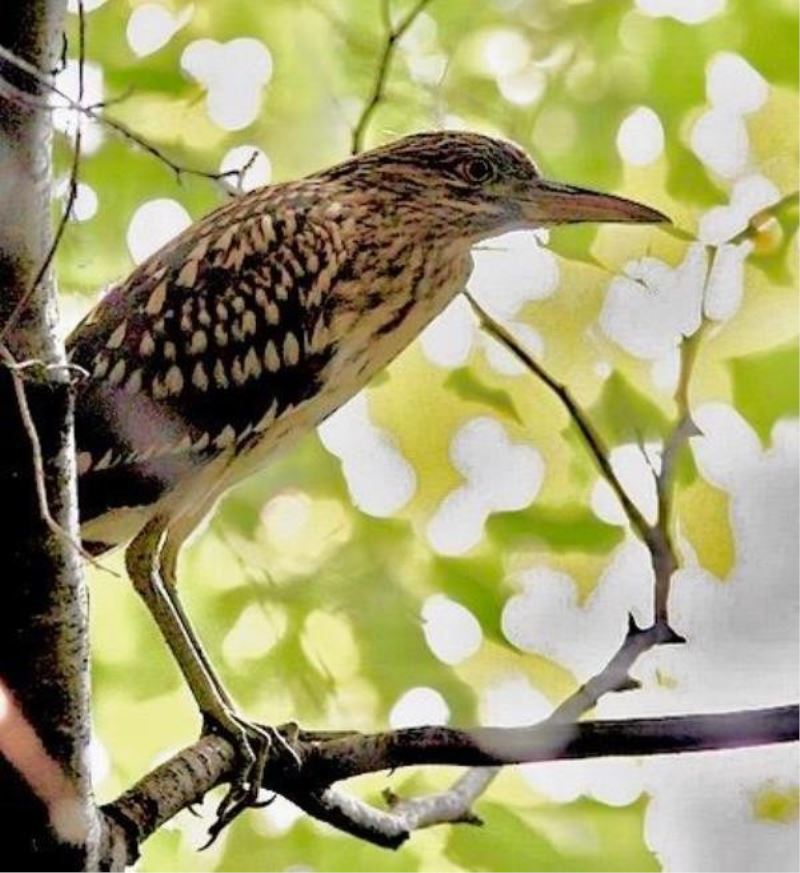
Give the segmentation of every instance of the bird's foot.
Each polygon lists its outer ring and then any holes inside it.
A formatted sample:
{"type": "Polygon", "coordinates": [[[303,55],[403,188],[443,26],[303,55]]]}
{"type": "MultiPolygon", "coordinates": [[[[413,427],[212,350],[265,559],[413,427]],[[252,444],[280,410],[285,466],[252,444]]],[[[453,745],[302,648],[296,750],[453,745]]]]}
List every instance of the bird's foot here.
{"type": "Polygon", "coordinates": [[[204,733],[214,733],[224,736],[233,744],[237,754],[237,771],[231,780],[229,789],[216,810],[216,819],[209,829],[209,839],[202,848],[206,848],[212,844],[225,827],[229,824],[246,808],[267,806],[275,799],[274,794],[264,800],[260,800],[265,769],[270,756],[277,755],[285,768],[299,770],[302,764],[300,757],[281,730],[247,721],[233,712],[226,710],[215,714],[204,714],[204,733]]]}

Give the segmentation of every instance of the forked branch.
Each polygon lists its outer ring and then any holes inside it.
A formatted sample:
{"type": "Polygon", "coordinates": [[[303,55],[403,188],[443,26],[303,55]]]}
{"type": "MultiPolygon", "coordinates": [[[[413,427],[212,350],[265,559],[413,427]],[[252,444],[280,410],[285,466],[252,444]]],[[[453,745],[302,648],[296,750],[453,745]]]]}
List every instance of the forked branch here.
{"type": "MultiPolygon", "coordinates": [[[[531,727],[460,730],[444,727],[419,727],[374,734],[347,733],[326,735],[288,729],[284,732],[303,762],[299,773],[280,758],[270,760],[264,775],[263,788],[279,793],[315,817],[377,845],[393,848],[405,841],[413,830],[444,822],[475,821],[465,811],[486,786],[478,771],[470,771],[449,791],[423,799],[404,801],[390,796],[387,810],[380,810],[333,788],[336,782],[364,774],[417,765],[451,765],[486,768],[511,764],[613,756],[646,755],[744,747],[795,741],[798,736],[798,707],[789,706],[750,711],[656,718],[580,722],[576,724],[552,719],[531,727]]],[[[234,775],[235,751],[225,738],[209,734],[158,767],[103,810],[107,821],[106,859],[110,866],[134,862],[141,842],[181,810],[202,800],[205,794],[234,775]]]]}

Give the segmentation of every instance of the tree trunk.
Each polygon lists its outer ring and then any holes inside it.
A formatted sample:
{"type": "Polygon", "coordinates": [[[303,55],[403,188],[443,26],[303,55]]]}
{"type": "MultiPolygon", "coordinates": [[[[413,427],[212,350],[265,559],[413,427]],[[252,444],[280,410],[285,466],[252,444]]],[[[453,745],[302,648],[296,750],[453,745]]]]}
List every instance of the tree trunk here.
{"type": "MultiPolygon", "coordinates": [[[[31,290],[51,247],[51,117],[39,104],[46,96],[42,88],[12,64],[0,61],[0,332],[4,362],[0,364],[0,492],[5,510],[0,526],[1,561],[0,588],[0,840],[3,869],[96,869],[98,840],[88,764],[89,718],[87,599],[77,551],[77,525],[72,424],[72,396],[62,343],[57,340],[55,289],[49,267],[22,310],[19,303],[31,290]],[[49,512],[58,527],[48,524],[38,492],[32,422],[40,443],[49,512]],[[8,354],[18,361],[40,362],[12,374],[8,354]],[[9,88],[32,95],[29,99],[9,95],[9,88]]],[[[0,14],[0,43],[18,57],[46,72],[54,69],[61,53],[65,0],[4,0],[0,14]]]]}

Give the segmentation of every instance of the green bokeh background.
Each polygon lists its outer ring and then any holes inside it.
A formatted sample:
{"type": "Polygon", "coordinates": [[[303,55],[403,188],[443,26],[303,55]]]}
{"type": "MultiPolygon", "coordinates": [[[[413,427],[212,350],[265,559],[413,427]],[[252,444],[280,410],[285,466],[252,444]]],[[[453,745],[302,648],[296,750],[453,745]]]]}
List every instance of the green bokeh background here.
{"type": "MultiPolygon", "coordinates": [[[[508,571],[541,561],[572,574],[585,596],[591,591],[623,534],[587,508],[595,473],[564,410],[532,379],[499,375],[476,346],[466,366],[454,372],[434,367],[415,344],[368,391],[372,420],[389,430],[418,475],[418,487],[412,502],[393,519],[375,519],[354,509],[338,462],[312,435],[228,496],[182,560],[182,595],[221,673],[245,712],[262,721],[297,720],[307,727],[378,729],[386,726],[393,703],[409,688],[428,685],[445,696],[454,725],[477,723],[480,692],[503,671],[519,671],[555,703],[575,687],[575,679],[560,665],[517,651],[501,634],[500,614],[512,592],[508,571]],[[423,527],[442,499],[462,481],[447,453],[455,429],[478,414],[499,417],[513,441],[531,441],[543,456],[548,473],[532,507],[493,516],[480,545],[462,558],[439,557],[426,546],[423,527]],[[454,669],[439,661],[426,645],[419,614],[423,600],[442,592],[472,610],[485,636],[479,652],[454,669]],[[262,511],[270,499],[302,492],[312,500],[310,520],[278,542],[265,529],[262,511]]],[[[479,2],[434,0],[397,51],[383,101],[367,130],[367,146],[456,118],[471,128],[510,136],[531,151],[549,175],[637,197],[671,214],[686,238],[652,229],[563,229],[551,238],[561,259],[559,292],[526,306],[521,316],[545,337],[547,369],[569,386],[612,446],[663,434],[676,413],[671,395],[652,386],[648,366],[605,339],[587,344],[585,331],[597,319],[609,279],[627,260],[647,254],[677,265],[704,209],[727,202],[729,184],[709,172],[688,147],[688,130],[706,105],[705,70],[717,51],[739,52],[771,85],[769,100],[747,119],[754,166],[786,195],[797,189],[797,9],[791,0],[729,0],[725,11],[699,26],[643,15],[632,0],[479,2]],[[532,106],[505,101],[483,58],[485,42],[497,28],[514,30],[529,42],[532,61],[546,71],[546,88],[532,106]],[[665,128],[665,151],[655,163],[639,169],[624,165],[614,145],[620,122],[641,103],[656,110],[665,128]],[[410,74],[410,56],[443,55],[448,69],[440,85],[422,85],[410,74]],[[615,375],[605,380],[594,366],[601,359],[613,364],[615,375]]],[[[87,60],[102,67],[108,114],[140,132],[182,164],[215,171],[229,147],[255,143],[270,156],[274,181],[298,177],[347,156],[353,120],[372,86],[384,31],[378,0],[196,0],[191,21],[157,52],[138,59],[125,38],[134,0],[110,0],[87,15],[87,60]],[[226,41],[244,35],[264,41],[275,65],[257,121],[243,131],[225,132],[209,120],[201,87],[180,70],[181,52],[198,38],[226,41]]],[[[461,870],[659,870],[644,840],[642,824],[647,798],[617,809],[589,799],[554,806],[508,770],[476,806],[486,828],[441,828],[419,833],[397,854],[378,850],[301,818],[287,833],[273,834],[261,813],[243,814],[212,850],[198,854],[203,825],[185,814],[145,844],[141,870],[461,870]]],[[[91,570],[94,724],[110,764],[97,792],[106,801],[197,734],[197,713],[151,621],[125,580],[91,570]]],[[[716,399],[734,404],[767,445],[776,419],[797,413],[797,335],[794,213],[788,209],[775,226],[751,234],[757,246],[745,265],[745,300],[736,317],[702,343],[693,394],[695,404],[716,399]]],[[[70,224],[56,262],[65,311],[88,308],[99,288],[125,275],[133,265],[124,240],[131,217],[142,201],[164,197],[179,200],[196,219],[224,198],[217,186],[186,174],[179,182],[163,164],[106,131],[101,147],[81,162],[81,179],[95,189],[100,205],[92,220],[70,224]]],[[[703,565],[723,581],[735,559],[726,496],[687,465],[680,478],[677,508],[685,532],[703,565]]],[[[365,778],[355,789],[373,800],[389,784],[398,794],[442,788],[455,774],[443,769],[365,778]]],[[[69,165],[69,141],[59,134],[56,144],[60,173],[69,165]]],[[[70,15],[69,55],[76,54],[76,16],[70,15]]],[[[291,512],[291,500],[273,505],[273,512],[291,512]]],[[[164,1],[176,13],[188,4],[164,1]]],[[[107,562],[121,572],[119,555],[107,562]]],[[[397,0],[396,16],[410,7],[397,0]]]]}

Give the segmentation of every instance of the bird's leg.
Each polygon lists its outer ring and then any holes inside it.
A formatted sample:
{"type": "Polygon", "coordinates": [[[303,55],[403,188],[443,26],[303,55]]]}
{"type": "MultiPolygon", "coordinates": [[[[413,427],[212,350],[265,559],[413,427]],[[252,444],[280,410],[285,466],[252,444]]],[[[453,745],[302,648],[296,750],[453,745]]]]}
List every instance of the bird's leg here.
{"type": "Polygon", "coordinates": [[[159,574],[170,602],[182,625],[209,678],[213,683],[219,697],[227,708],[233,711],[235,706],[227,690],[217,675],[184,610],[177,592],[177,559],[181,546],[186,538],[183,530],[176,526],[169,529],[158,553],[159,574]]]}
{"type": "MultiPolygon", "coordinates": [[[[213,504],[213,499],[206,499],[194,512],[182,517],[174,524],[170,525],[159,553],[159,565],[160,575],[172,604],[193,644],[197,653],[220,696],[237,720],[247,725],[246,721],[235,714],[236,707],[214,669],[184,610],[177,592],[177,559],[182,546],[213,504]]],[[[265,727],[257,726],[257,730],[268,731],[272,740],[278,743],[297,765],[301,763],[294,748],[284,739],[285,735],[292,736],[292,729],[281,730],[265,727]]],[[[217,496],[213,493],[209,497],[217,496]]]]}
{"type": "MultiPolygon", "coordinates": [[[[162,577],[159,554],[167,526],[163,519],[155,518],[145,526],[129,546],[126,555],[126,563],[133,585],[144,601],[159,627],[200,709],[205,725],[226,735],[234,744],[240,759],[241,767],[218,811],[218,818],[211,830],[212,839],[243,809],[257,801],[269,752],[279,735],[272,729],[249,723],[234,712],[230,699],[213,670],[178,600],[173,579],[166,580],[162,577]]],[[[296,761],[296,753],[292,750],[291,755],[296,761]]],[[[287,746],[281,736],[281,745],[287,746]]]]}

